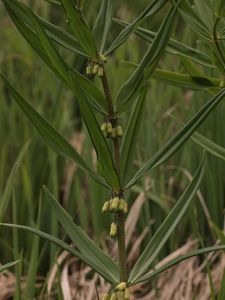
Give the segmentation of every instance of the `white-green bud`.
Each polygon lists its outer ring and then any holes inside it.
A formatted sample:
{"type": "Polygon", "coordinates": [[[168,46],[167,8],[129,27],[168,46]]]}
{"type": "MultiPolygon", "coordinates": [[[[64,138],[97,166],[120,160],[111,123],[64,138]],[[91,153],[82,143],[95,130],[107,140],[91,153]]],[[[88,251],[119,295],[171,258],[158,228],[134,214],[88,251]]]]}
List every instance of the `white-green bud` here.
{"type": "Polygon", "coordinates": [[[114,221],[111,225],[110,231],[110,235],[111,237],[115,237],[117,234],[117,225],[114,221]]]}
{"type": "Polygon", "coordinates": [[[104,296],[103,294],[102,300],[110,300],[110,294],[105,294],[104,296]]]}
{"type": "Polygon", "coordinates": [[[118,197],[116,197],[112,199],[110,203],[110,211],[113,211],[118,209],[118,207],[120,200],[118,197]]]}
{"type": "Polygon", "coordinates": [[[105,121],[101,126],[101,130],[102,132],[106,131],[106,126],[107,128],[106,123],[105,121]]]}
{"type": "Polygon", "coordinates": [[[92,69],[90,64],[89,63],[86,69],[86,73],[87,75],[91,75],[92,73],[92,69]]]}
{"type": "Polygon", "coordinates": [[[127,283],[125,282],[121,282],[116,286],[116,290],[123,291],[127,288],[127,283]]]}
{"type": "Polygon", "coordinates": [[[99,77],[103,77],[104,73],[104,69],[100,66],[98,70],[98,75],[99,77]]]}
{"type": "Polygon", "coordinates": [[[117,135],[118,137],[122,137],[123,135],[123,131],[121,126],[119,124],[116,129],[117,135]]]}
{"type": "Polygon", "coordinates": [[[103,205],[102,209],[102,213],[104,213],[108,211],[110,206],[110,202],[108,201],[106,201],[103,205]]]}
{"type": "Polygon", "coordinates": [[[107,60],[106,56],[105,56],[102,54],[100,54],[99,57],[102,62],[105,63],[107,62],[107,60]]]}
{"type": "Polygon", "coordinates": [[[124,300],[124,292],[122,291],[120,291],[116,293],[117,295],[118,300],[124,300]]]}
{"type": "Polygon", "coordinates": [[[112,293],[110,299],[111,300],[117,300],[118,299],[116,293],[112,293]]]}
{"type": "Polygon", "coordinates": [[[130,293],[129,288],[126,288],[124,294],[124,298],[125,300],[129,300],[130,298],[130,293]]]}
{"type": "Polygon", "coordinates": [[[108,122],[107,123],[107,131],[110,135],[112,132],[112,128],[113,130],[112,125],[110,121],[108,122]]]}
{"type": "Polygon", "coordinates": [[[99,65],[97,64],[95,64],[93,68],[93,72],[92,70],[93,75],[96,75],[97,74],[99,69],[99,65]]]}

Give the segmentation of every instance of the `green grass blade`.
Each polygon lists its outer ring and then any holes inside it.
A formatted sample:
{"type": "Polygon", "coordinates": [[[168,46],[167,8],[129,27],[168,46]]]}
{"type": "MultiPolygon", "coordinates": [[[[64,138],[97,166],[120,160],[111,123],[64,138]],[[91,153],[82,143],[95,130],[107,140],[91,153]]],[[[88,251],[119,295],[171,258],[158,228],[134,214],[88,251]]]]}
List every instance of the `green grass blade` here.
{"type": "MultiPolygon", "coordinates": [[[[191,58],[193,61],[206,66],[215,68],[211,61],[210,56],[200,50],[191,47],[185,44],[174,39],[170,38],[166,47],[165,51],[171,54],[178,55],[178,54],[185,57],[191,58]]],[[[157,33],[140,27],[138,27],[134,32],[134,33],[145,41],[149,43],[152,43],[157,33]]],[[[114,18],[113,21],[123,27],[125,27],[130,24],[119,19],[114,18]]]]}
{"type": "Polygon", "coordinates": [[[161,273],[178,264],[181,262],[193,257],[204,254],[217,251],[221,251],[225,250],[225,245],[220,245],[216,246],[208,247],[196,250],[184,255],[182,255],[171,261],[162,267],[155,271],[150,272],[152,273],[147,274],[138,280],[139,283],[142,282],[149,280],[155,277],[161,273]]]}
{"type": "Polygon", "coordinates": [[[223,89],[209,100],[190,120],[186,123],[184,127],[180,130],[147,162],[134,176],[127,185],[126,188],[130,187],[140,180],[143,176],[153,168],[163,163],[177,151],[191,136],[220,102],[224,98],[225,94],[225,89],[223,89]]]}
{"type": "Polygon", "coordinates": [[[157,13],[168,1],[166,0],[152,0],[150,3],[141,13],[133,22],[124,28],[106,51],[105,54],[108,55],[115,51],[115,50],[125,42],[134,31],[145,18],[153,15],[157,13]]]}
{"type": "Polygon", "coordinates": [[[14,266],[20,262],[20,259],[17,260],[12,262],[10,262],[8,263],[0,266],[0,273],[4,271],[9,268],[13,267],[14,266]]]}
{"type": "Polygon", "coordinates": [[[101,266],[95,264],[95,262],[90,259],[87,255],[81,253],[63,241],[51,235],[31,227],[22,225],[15,224],[1,223],[0,222],[0,226],[3,226],[12,228],[16,228],[39,236],[53,243],[58,246],[62,249],[67,251],[78,258],[89,266],[95,271],[99,274],[107,281],[113,285],[114,285],[119,282],[118,281],[117,279],[116,281],[110,276],[109,276],[107,272],[101,268],[101,266]]]}
{"type": "Polygon", "coordinates": [[[91,177],[106,187],[109,187],[101,177],[92,170],[78,153],[71,145],[71,144],[67,142],[61,134],[52,127],[50,123],[39,114],[11,85],[3,74],[0,74],[6,86],[14,98],[17,103],[39,132],[42,137],[51,148],[57,153],[65,157],[74,161],[84,170],[88,172],[91,177]]]}
{"type": "Polygon", "coordinates": [[[114,7],[115,1],[113,0],[102,0],[100,9],[96,20],[93,29],[93,34],[99,53],[103,53],[104,51],[105,45],[107,41],[109,35],[110,27],[111,29],[112,18],[114,7]]]}
{"type": "Polygon", "coordinates": [[[79,104],[83,118],[87,127],[89,133],[96,151],[98,160],[98,165],[99,173],[103,176],[106,181],[113,189],[118,190],[120,186],[119,178],[115,167],[113,161],[108,145],[105,138],[102,133],[99,126],[94,114],[90,106],[87,98],[79,87],[79,86],[74,87],[76,92],[77,100],[79,104]]]}
{"type": "Polygon", "coordinates": [[[5,189],[3,194],[0,198],[0,222],[2,222],[4,216],[10,200],[12,194],[14,181],[17,169],[19,167],[20,163],[26,152],[30,143],[31,142],[27,142],[23,147],[20,152],[12,169],[6,183],[5,189]]]}
{"type": "Polygon", "coordinates": [[[133,158],[135,151],[138,134],[140,130],[141,120],[142,122],[143,117],[143,113],[146,95],[146,88],[145,88],[138,99],[137,99],[128,123],[122,142],[121,147],[121,164],[120,168],[121,174],[121,178],[123,178],[123,184],[126,184],[128,178],[130,178],[130,172],[132,169],[133,158]]]}
{"type": "Polygon", "coordinates": [[[108,256],[98,247],[96,243],[93,242],[81,228],[81,227],[75,224],[71,217],[63,208],[48,190],[44,186],[44,190],[47,196],[46,197],[51,208],[55,213],[60,223],[68,235],[75,244],[79,251],[88,257],[108,273],[115,281],[119,281],[119,274],[118,269],[116,265],[109,256],[108,256]]]}
{"type": "Polygon", "coordinates": [[[137,68],[125,84],[121,88],[118,93],[116,101],[117,103],[117,112],[120,113],[124,111],[130,104],[131,99],[135,99],[135,97],[139,92],[142,87],[146,84],[157,65],[161,56],[165,49],[168,41],[172,32],[175,22],[178,10],[179,3],[171,8],[160,28],[152,44],[146,53],[144,57],[140,63],[137,68]]]}
{"type": "Polygon", "coordinates": [[[61,0],[61,2],[65,10],[66,14],[68,18],[69,24],[75,36],[79,42],[84,51],[88,56],[92,58],[96,58],[97,56],[97,52],[95,42],[93,38],[91,30],[89,28],[83,19],[80,12],[77,9],[73,0],[61,0]]]}
{"type": "Polygon", "coordinates": [[[152,264],[170,236],[179,222],[190,205],[193,198],[198,189],[204,173],[204,156],[202,161],[192,180],[180,198],[164,221],[158,229],[146,247],[134,266],[130,274],[129,281],[133,284],[137,283],[146,273],[148,273],[152,264]]]}

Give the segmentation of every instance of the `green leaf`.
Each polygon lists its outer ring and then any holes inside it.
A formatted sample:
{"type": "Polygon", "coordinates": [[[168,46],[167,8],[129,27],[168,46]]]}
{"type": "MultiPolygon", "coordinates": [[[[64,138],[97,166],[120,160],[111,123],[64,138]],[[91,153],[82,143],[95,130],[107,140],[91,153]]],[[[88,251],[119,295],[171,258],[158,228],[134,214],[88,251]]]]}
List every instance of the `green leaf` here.
{"type": "Polygon", "coordinates": [[[58,220],[68,235],[82,254],[86,256],[103,270],[111,276],[115,282],[119,282],[119,273],[118,268],[111,258],[102,251],[87,235],[79,226],[75,224],[70,216],[48,190],[44,186],[44,190],[46,193],[48,202],[52,209],[56,215],[58,220]]]}
{"type": "Polygon", "coordinates": [[[95,23],[93,29],[93,34],[99,53],[103,53],[109,35],[110,27],[111,29],[112,18],[114,7],[115,1],[113,0],[102,0],[100,9],[95,23]]]}
{"type": "Polygon", "coordinates": [[[205,39],[209,41],[212,41],[211,37],[211,33],[208,31],[206,26],[195,10],[190,3],[190,1],[189,0],[187,1],[182,1],[181,4],[180,11],[182,16],[189,26],[191,26],[193,29],[195,31],[201,36],[205,39]]]}
{"type": "Polygon", "coordinates": [[[20,259],[12,262],[10,262],[8,263],[0,266],[0,273],[7,269],[12,267],[19,263],[20,261],[20,259]]]}
{"type": "Polygon", "coordinates": [[[130,274],[129,281],[132,285],[140,282],[145,274],[149,272],[149,270],[160,251],[165,244],[169,237],[172,233],[179,222],[190,205],[193,198],[199,187],[204,171],[204,155],[201,163],[192,180],[180,198],[164,221],[158,229],[146,247],[134,266],[130,274]]]}
{"type": "Polygon", "coordinates": [[[156,14],[168,1],[169,0],[152,0],[149,5],[145,8],[135,20],[121,31],[120,33],[107,50],[106,49],[105,55],[108,55],[115,51],[115,50],[125,42],[134,31],[146,17],[149,17],[156,14]]]}
{"type": "Polygon", "coordinates": [[[86,163],[73,147],[66,141],[62,135],[51,126],[49,122],[40,115],[11,85],[6,78],[1,72],[0,74],[6,86],[20,107],[36,128],[40,134],[49,146],[57,153],[65,157],[74,161],[84,170],[88,172],[91,177],[106,187],[109,187],[102,178],[95,173],[86,163]]]}
{"type": "Polygon", "coordinates": [[[182,255],[176,258],[155,271],[150,272],[152,273],[147,274],[141,278],[139,282],[143,282],[151,279],[155,277],[166,270],[180,263],[181,262],[193,257],[204,254],[217,251],[221,251],[225,250],[225,245],[220,245],[216,246],[208,247],[196,250],[193,251],[184,255],[182,255]]]}
{"type": "Polygon", "coordinates": [[[77,84],[74,88],[76,92],[77,100],[79,104],[81,111],[82,115],[88,130],[97,154],[99,171],[106,181],[113,189],[118,190],[120,187],[120,181],[116,170],[113,161],[108,145],[105,138],[102,133],[99,126],[94,114],[88,102],[87,98],[77,84]]]}
{"type": "Polygon", "coordinates": [[[146,84],[157,65],[162,54],[166,47],[168,41],[172,32],[175,22],[177,14],[179,3],[176,6],[172,7],[163,22],[152,44],[137,68],[125,84],[123,85],[118,93],[116,101],[117,101],[117,113],[123,112],[130,104],[131,99],[134,99],[139,92],[142,87],[146,84]]]}
{"type": "Polygon", "coordinates": [[[104,97],[95,84],[80,74],[76,70],[72,70],[61,57],[43,28],[43,25],[40,20],[35,14],[31,12],[29,8],[24,5],[20,4],[14,0],[11,2],[7,0],[3,0],[4,4],[6,7],[13,21],[17,27],[24,37],[37,53],[45,62],[56,75],[67,85],[73,90],[74,88],[74,82],[80,86],[91,98],[95,102],[90,104],[95,107],[100,113],[105,114],[105,110],[106,104],[104,97]],[[29,19],[29,24],[34,24],[33,26],[37,31],[30,29],[30,25],[28,26],[23,23],[23,14],[29,19]]]}
{"type": "Polygon", "coordinates": [[[133,158],[137,141],[138,134],[140,130],[140,127],[143,116],[143,113],[146,95],[147,90],[148,89],[144,88],[138,99],[137,99],[133,109],[133,111],[131,115],[124,135],[121,146],[121,167],[120,165],[121,176],[123,179],[123,184],[126,184],[127,180],[130,175],[130,171],[132,168],[133,158]]]}
{"type": "MultiPolygon", "coordinates": [[[[204,149],[208,152],[217,157],[223,160],[225,160],[225,148],[224,148],[217,144],[200,134],[196,132],[190,138],[198,145],[204,149]]],[[[182,126],[183,128],[183,124],[179,122],[178,124],[182,126]]]]}
{"type": "Polygon", "coordinates": [[[107,281],[113,285],[114,285],[119,281],[115,281],[111,276],[109,276],[107,272],[101,268],[101,266],[95,264],[95,261],[92,261],[89,256],[86,255],[78,251],[63,241],[51,235],[31,227],[26,226],[22,225],[14,224],[0,223],[0,226],[10,227],[13,228],[17,228],[31,233],[39,236],[53,243],[58,246],[62,249],[67,251],[78,258],[89,266],[95,271],[103,277],[107,281]]]}
{"type": "MultiPolygon", "coordinates": [[[[75,53],[77,53],[83,56],[88,56],[83,51],[78,42],[75,38],[60,27],[51,23],[47,21],[38,15],[36,13],[35,15],[38,19],[41,25],[43,26],[46,33],[52,40],[60,45],[65,48],[75,53]]],[[[3,0],[4,4],[7,5],[7,9],[13,12],[20,22],[27,26],[35,33],[35,32],[32,27],[32,23],[27,12],[27,7],[23,8],[25,7],[19,2],[15,0],[3,0]]]]}
{"type": "MultiPolygon", "coordinates": [[[[168,71],[169,70],[160,69],[156,68],[152,74],[152,78],[170,85],[179,87],[185,89],[189,89],[198,91],[202,91],[202,89],[208,90],[213,91],[211,90],[217,91],[221,89],[221,85],[223,82],[221,79],[207,76],[203,75],[197,77],[197,76],[194,77],[186,74],[168,71]]],[[[133,69],[137,68],[137,64],[125,61],[124,64],[125,65],[133,69]]]]}
{"type": "Polygon", "coordinates": [[[77,9],[73,0],[61,0],[61,2],[65,10],[66,14],[68,18],[69,24],[75,36],[79,42],[82,48],[87,55],[92,58],[97,58],[97,52],[94,39],[93,38],[91,30],[89,28],[83,18],[81,14],[77,9]]]}
{"type": "Polygon", "coordinates": [[[127,185],[126,188],[129,188],[142,178],[147,172],[166,161],[169,158],[186,142],[195,131],[202,123],[225,96],[225,89],[223,89],[213,97],[193,116],[178,133],[177,133],[157,152],[134,176],[127,185]]]}
{"type": "Polygon", "coordinates": [[[23,147],[20,152],[13,167],[7,180],[3,195],[0,198],[0,222],[2,221],[9,203],[10,199],[12,194],[14,181],[17,169],[18,169],[18,167],[21,163],[21,161],[24,156],[24,155],[26,152],[30,143],[31,142],[27,142],[23,147]]]}
{"type": "MultiPolygon", "coordinates": [[[[206,66],[215,68],[215,67],[212,63],[210,57],[205,53],[197,49],[191,47],[185,44],[174,39],[170,38],[170,39],[165,50],[167,52],[175,55],[179,54],[181,56],[187,57],[198,63],[206,66]]],[[[149,43],[152,43],[157,33],[140,27],[138,27],[134,32],[135,34],[144,40],[149,43]]],[[[120,25],[124,27],[128,25],[129,23],[123,21],[115,18],[114,17],[113,21],[120,25]]]]}

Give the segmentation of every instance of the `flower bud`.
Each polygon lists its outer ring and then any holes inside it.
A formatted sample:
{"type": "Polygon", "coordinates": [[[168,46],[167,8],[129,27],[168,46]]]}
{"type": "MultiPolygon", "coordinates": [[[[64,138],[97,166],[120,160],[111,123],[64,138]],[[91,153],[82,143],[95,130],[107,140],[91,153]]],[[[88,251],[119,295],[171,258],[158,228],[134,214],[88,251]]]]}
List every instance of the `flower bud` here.
{"type": "Polygon", "coordinates": [[[104,122],[101,126],[101,130],[102,132],[106,131],[106,122],[104,122]]]}
{"type": "Polygon", "coordinates": [[[118,299],[116,293],[112,293],[110,299],[111,300],[117,300],[118,299]]]}
{"type": "Polygon", "coordinates": [[[92,73],[92,69],[90,64],[89,63],[86,69],[86,73],[87,75],[91,75],[92,73]]]}
{"type": "Polygon", "coordinates": [[[122,137],[123,135],[123,131],[121,126],[119,124],[116,129],[117,135],[118,137],[122,137]]]}
{"type": "Polygon", "coordinates": [[[117,135],[116,128],[112,128],[111,138],[116,138],[117,135]]]}
{"type": "Polygon", "coordinates": [[[126,288],[124,294],[124,298],[125,300],[129,300],[130,298],[130,293],[129,288],[126,288]]]}
{"type": "Polygon", "coordinates": [[[120,200],[118,197],[114,197],[116,198],[113,198],[110,204],[110,211],[113,211],[118,209],[118,207],[120,200]]]}
{"type": "Polygon", "coordinates": [[[116,293],[117,295],[117,299],[120,300],[124,300],[124,292],[122,291],[120,291],[116,293]]]}
{"type": "Polygon", "coordinates": [[[98,75],[99,77],[103,77],[104,73],[104,71],[102,67],[100,66],[98,70],[98,75]]]}
{"type": "Polygon", "coordinates": [[[102,213],[104,213],[108,211],[110,206],[110,202],[109,201],[105,201],[102,208],[102,213]]]}
{"type": "Polygon", "coordinates": [[[93,75],[96,75],[97,74],[99,69],[99,65],[97,64],[95,64],[93,68],[93,72],[92,70],[93,75]]]}
{"type": "Polygon", "coordinates": [[[105,56],[102,54],[100,54],[99,57],[102,62],[105,63],[107,62],[107,60],[106,56],[105,56]]]}
{"type": "Polygon", "coordinates": [[[120,282],[116,287],[116,289],[120,291],[124,291],[127,287],[127,283],[125,282],[120,282]]]}
{"type": "Polygon", "coordinates": [[[110,300],[110,295],[109,294],[105,294],[104,296],[103,294],[102,300],[110,300]]]}
{"type": "Polygon", "coordinates": [[[126,201],[124,201],[123,210],[124,214],[127,214],[128,212],[128,205],[126,201]]]}
{"type": "Polygon", "coordinates": [[[112,132],[112,128],[113,130],[111,122],[107,122],[107,131],[110,135],[112,132]]]}
{"type": "Polygon", "coordinates": [[[110,231],[110,235],[111,237],[115,237],[117,234],[117,225],[114,221],[111,225],[110,231]]]}

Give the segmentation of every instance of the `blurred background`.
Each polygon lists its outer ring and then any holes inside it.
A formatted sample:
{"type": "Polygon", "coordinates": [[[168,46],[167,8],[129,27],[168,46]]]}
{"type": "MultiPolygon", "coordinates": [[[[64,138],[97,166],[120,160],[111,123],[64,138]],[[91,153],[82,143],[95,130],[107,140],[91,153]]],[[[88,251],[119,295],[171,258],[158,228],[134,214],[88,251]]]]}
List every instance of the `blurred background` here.
{"type": "MultiPolygon", "coordinates": [[[[41,230],[63,238],[64,234],[58,224],[56,218],[47,205],[40,189],[45,184],[81,227],[107,251],[114,251],[112,241],[106,237],[111,221],[101,213],[102,204],[108,197],[107,192],[89,178],[73,163],[65,160],[57,155],[47,146],[11,97],[0,80],[0,198],[6,195],[11,170],[25,144],[27,149],[18,163],[18,167],[13,185],[13,190],[7,210],[1,221],[36,226],[39,204],[42,203],[42,214],[38,224],[41,230]]],[[[26,99],[62,133],[90,163],[94,160],[94,155],[90,140],[81,119],[78,105],[72,93],[66,89],[30,47],[13,24],[2,4],[0,4],[0,68],[26,99]]],[[[4,264],[20,256],[23,262],[9,272],[0,276],[0,299],[47,299],[47,291],[52,295],[52,299],[70,299],[65,297],[63,286],[66,277],[75,299],[96,299],[92,272],[75,259],[68,256],[54,245],[24,232],[0,228],[0,263],[4,264]],[[87,298],[83,293],[93,294],[93,298],[87,298]],[[21,286],[16,282],[16,278],[21,282],[21,286]]],[[[149,174],[142,184],[134,186],[128,196],[130,209],[135,204],[130,220],[133,220],[129,240],[129,264],[131,265],[139,255],[143,247],[161,223],[187,185],[199,164],[203,150],[190,140],[167,162],[149,174]]],[[[152,79],[145,106],[141,132],[136,150],[135,167],[140,167],[179,129],[170,114],[185,123],[211,96],[202,91],[196,92],[167,85],[152,79]]],[[[208,246],[216,243],[217,238],[211,228],[207,219],[207,213],[220,228],[224,227],[225,177],[225,162],[208,153],[207,158],[207,170],[195,202],[178,226],[158,258],[159,261],[185,244],[188,250],[195,246],[194,240],[198,240],[202,246],[208,246]]],[[[138,63],[149,45],[137,36],[133,35],[110,59],[107,65],[113,96],[132,71],[126,61],[138,63]]],[[[225,148],[225,106],[223,101],[198,131],[221,146],[225,148]]],[[[39,14],[48,20],[63,27],[67,26],[64,14],[58,5],[52,5],[43,1],[25,1],[39,14]]],[[[128,21],[133,20],[149,1],[142,0],[118,2],[115,17],[128,21]]],[[[180,19],[174,35],[176,39],[194,47],[197,42],[197,35],[180,19]]],[[[134,291],[137,299],[165,299],[162,295],[157,298],[157,283],[153,282],[147,286],[141,286],[134,291]]],[[[160,67],[172,71],[182,71],[183,67],[176,56],[165,54],[160,62],[160,67]]],[[[82,57],[61,48],[61,52],[73,66],[81,72],[85,72],[86,62],[82,57]]],[[[141,26],[156,32],[167,10],[166,6],[156,17],[145,20],[141,26]]],[[[100,1],[88,1],[84,11],[91,27],[95,20],[100,1]]],[[[201,270],[204,280],[210,277],[210,264],[201,270]]],[[[120,29],[119,25],[114,24],[111,34],[111,41],[117,35],[120,29]]],[[[205,257],[192,264],[199,266],[205,257]]],[[[129,111],[122,121],[125,127],[129,111]]],[[[213,291],[213,281],[209,290],[213,291]]],[[[213,261],[216,265],[218,255],[213,261]]]]}

